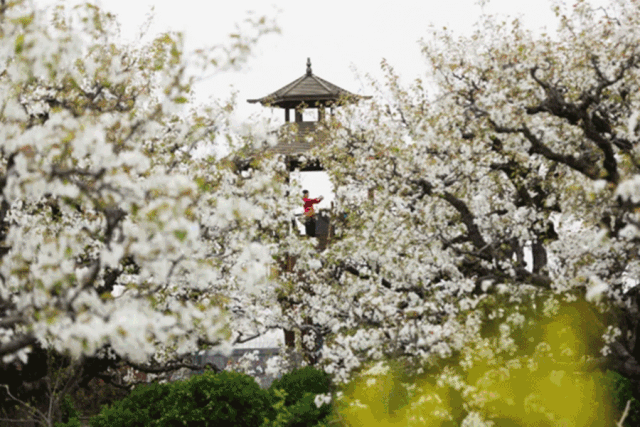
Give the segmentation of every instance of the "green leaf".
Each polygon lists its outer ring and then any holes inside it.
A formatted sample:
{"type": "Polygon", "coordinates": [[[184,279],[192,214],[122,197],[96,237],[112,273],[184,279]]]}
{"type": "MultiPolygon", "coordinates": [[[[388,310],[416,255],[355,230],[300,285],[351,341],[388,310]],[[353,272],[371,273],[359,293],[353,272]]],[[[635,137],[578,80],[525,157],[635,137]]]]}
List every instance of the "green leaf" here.
{"type": "Polygon", "coordinates": [[[24,34],[21,34],[17,36],[15,43],[15,53],[17,54],[21,54],[24,48],[25,38],[24,34]]]}
{"type": "Polygon", "coordinates": [[[185,230],[174,230],[174,235],[179,241],[184,242],[186,239],[187,235],[187,231],[185,230]]]}
{"type": "Polygon", "coordinates": [[[13,23],[16,24],[20,25],[24,28],[31,24],[34,18],[34,14],[32,12],[32,14],[19,17],[12,20],[13,23]]]}

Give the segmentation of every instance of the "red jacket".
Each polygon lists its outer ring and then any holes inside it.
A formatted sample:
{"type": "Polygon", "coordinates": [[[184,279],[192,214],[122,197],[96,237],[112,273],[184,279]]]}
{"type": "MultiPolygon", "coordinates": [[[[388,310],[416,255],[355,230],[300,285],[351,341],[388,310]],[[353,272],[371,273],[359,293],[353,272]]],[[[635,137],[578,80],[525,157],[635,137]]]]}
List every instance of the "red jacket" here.
{"type": "Polygon", "coordinates": [[[312,199],[303,197],[304,207],[304,212],[305,216],[311,216],[315,213],[314,210],[313,205],[318,203],[322,200],[320,199],[312,199]]]}

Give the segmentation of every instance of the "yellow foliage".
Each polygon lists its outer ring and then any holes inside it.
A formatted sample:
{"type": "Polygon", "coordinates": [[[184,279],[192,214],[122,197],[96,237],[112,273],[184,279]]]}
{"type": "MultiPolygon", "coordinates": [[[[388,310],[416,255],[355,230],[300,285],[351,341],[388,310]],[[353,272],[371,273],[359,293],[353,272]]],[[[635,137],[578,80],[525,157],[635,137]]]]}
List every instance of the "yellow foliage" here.
{"type": "MultiPolygon", "coordinates": [[[[584,372],[582,367],[586,350],[593,345],[593,335],[599,333],[593,326],[592,314],[586,305],[575,304],[557,309],[554,319],[540,322],[541,338],[528,354],[513,354],[498,348],[499,339],[480,338],[462,350],[459,366],[446,366],[437,373],[419,379],[403,380],[402,371],[385,362],[378,362],[362,371],[357,379],[351,384],[338,405],[340,416],[348,426],[442,426],[445,422],[454,420],[458,426],[467,416],[469,425],[478,425],[470,420],[491,424],[491,420],[509,420],[519,426],[569,426],[573,427],[606,425],[607,415],[612,413],[610,400],[601,388],[600,373],[584,372]]],[[[512,334],[527,333],[523,330],[514,330],[512,334]]]]}

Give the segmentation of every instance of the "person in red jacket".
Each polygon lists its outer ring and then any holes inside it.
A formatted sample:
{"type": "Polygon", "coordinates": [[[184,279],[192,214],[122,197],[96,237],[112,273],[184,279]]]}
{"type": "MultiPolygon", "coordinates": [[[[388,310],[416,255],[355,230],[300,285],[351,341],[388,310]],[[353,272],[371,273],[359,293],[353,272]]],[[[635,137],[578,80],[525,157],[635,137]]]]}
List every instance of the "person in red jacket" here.
{"type": "Polygon", "coordinates": [[[303,190],[304,213],[304,215],[308,217],[312,217],[315,213],[315,211],[313,205],[318,203],[324,199],[321,195],[318,199],[313,199],[309,198],[309,191],[307,190],[303,190]]]}
{"type": "Polygon", "coordinates": [[[315,224],[316,226],[314,204],[320,203],[323,199],[322,195],[316,199],[309,198],[309,190],[303,190],[304,215],[306,219],[305,223],[305,227],[306,235],[311,237],[315,237],[315,224]]]}

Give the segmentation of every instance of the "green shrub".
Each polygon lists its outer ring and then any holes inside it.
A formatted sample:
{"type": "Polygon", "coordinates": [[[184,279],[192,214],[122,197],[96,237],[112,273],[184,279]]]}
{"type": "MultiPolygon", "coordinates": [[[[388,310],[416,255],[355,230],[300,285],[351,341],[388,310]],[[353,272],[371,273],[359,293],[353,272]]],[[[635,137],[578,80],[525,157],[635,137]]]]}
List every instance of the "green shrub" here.
{"type": "Polygon", "coordinates": [[[246,375],[232,372],[217,373],[207,372],[187,380],[165,384],[155,384],[139,387],[126,398],[109,407],[104,408],[100,414],[92,419],[90,423],[91,427],[162,427],[179,426],[206,427],[210,426],[223,427],[252,427],[259,426],[269,412],[271,400],[267,391],[261,389],[253,378],[246,375]]]}
{"type": "Polygon", "coordinates": [[[138,387],[132,391],[130,395],[114,404],[113,406],[104,408],[99,415],[91,419],[90,425],[93,427],[126,426],[145,426],[152,425],[151,423],[160,419],[165,408],[167,398],[171,391],[171,384],[149,384],[138,387]]]}
{"type": "Polygon", "coordinates": [[[331,393],[331,383],[329,374],[317,369],[310,367],[306,367],[286,374],[280,379],[274,381],[270,386],[269,390],[274,398],[272,401],[277,401],[280,397],[276,395],[276,390],[283,390],[285,393],[283,407],[277,409],[277,414],[285,413],[287,422],[279,425],[284,425],[288,427],[314,427],[322,421],[326,419],[331,412],[331,405],[322,405],[319,409],[315,403],[315,395],[320,394],[331,393]]]}
{"type": "Polygon", "coordinates": [[[81,422],[79,421],[80,413],[75,407],[72,400],[70,396],[65,396],[60,405],[61,414],[62,422],[55,423],[55,427],[81,427],[81,422]]]}
{"type": "Polygon", "coordinates": [[[82,427],[82,425],[81,421],[77,418],[73,418],[68,420],[68,422],[59,422],[55,424],[55,427],[82,427]]]}
{"type": "Polygon", "coordinates": [[[307,393],[297,402],[288,408],[291,415],[291,420],[288,425],[288,427],[313,427],[323,420],[331,414],[331,405],[323,405],[318,408],[314,402],[315,394],[307,393]]]}
{"type": "Polygon", "coordinates": [[[640,403],[632,396],[632,384],[630,380],[614,371],[607,371],[602,379],[602,384],[606,392],[611,398],[612,403],[616,412],[613,415],[615,420],[619,419],[624,411],[627,401],[631,400],[629,413],[624,423],[625,426],[640,426],[640,403]]]}
{"type": "Polygon", "coordinates": [[[286,392],[280,388],[271,390],[274,401],[273,406],[272,404],[273,411],[270,417],[266,418],[261,427],[287,427],[292,420],[292,416],[288,408],[285,404],[286,396],[286,392]]]}
{"type": "MultiPolygon", "coordinates": [[[[221,427],[314,427],[326,420],[331,411],[331,405],[315,406],[315,398],[316,394],[330,393],[330,376],[324,372],[310,367],[307,367],[284,375],[281,379],[275,381],[268,391],[260,388],[253,378],[243,374],[231,372],[214,373],[210,371],[187,380],[166,384],[150,384],[136,388],[130,395],[109,407],[104,407],[99,415],[90,420],[91,427],[168,427],[179,426],[202,427],[212,426],[221,427]]],[[[75,427],[71,424],[60,427],[75,427]]]]}
{"type": "Polygon", "coordinates": [[[285,374],[279,379],[275,379],[268,390],[283,389],[287,394],[285,404],[289,406],[302,399],[305,393],[321,394],[330,392],[331,379],[329,374],[321,370],[308,366],[285,374]]]}

